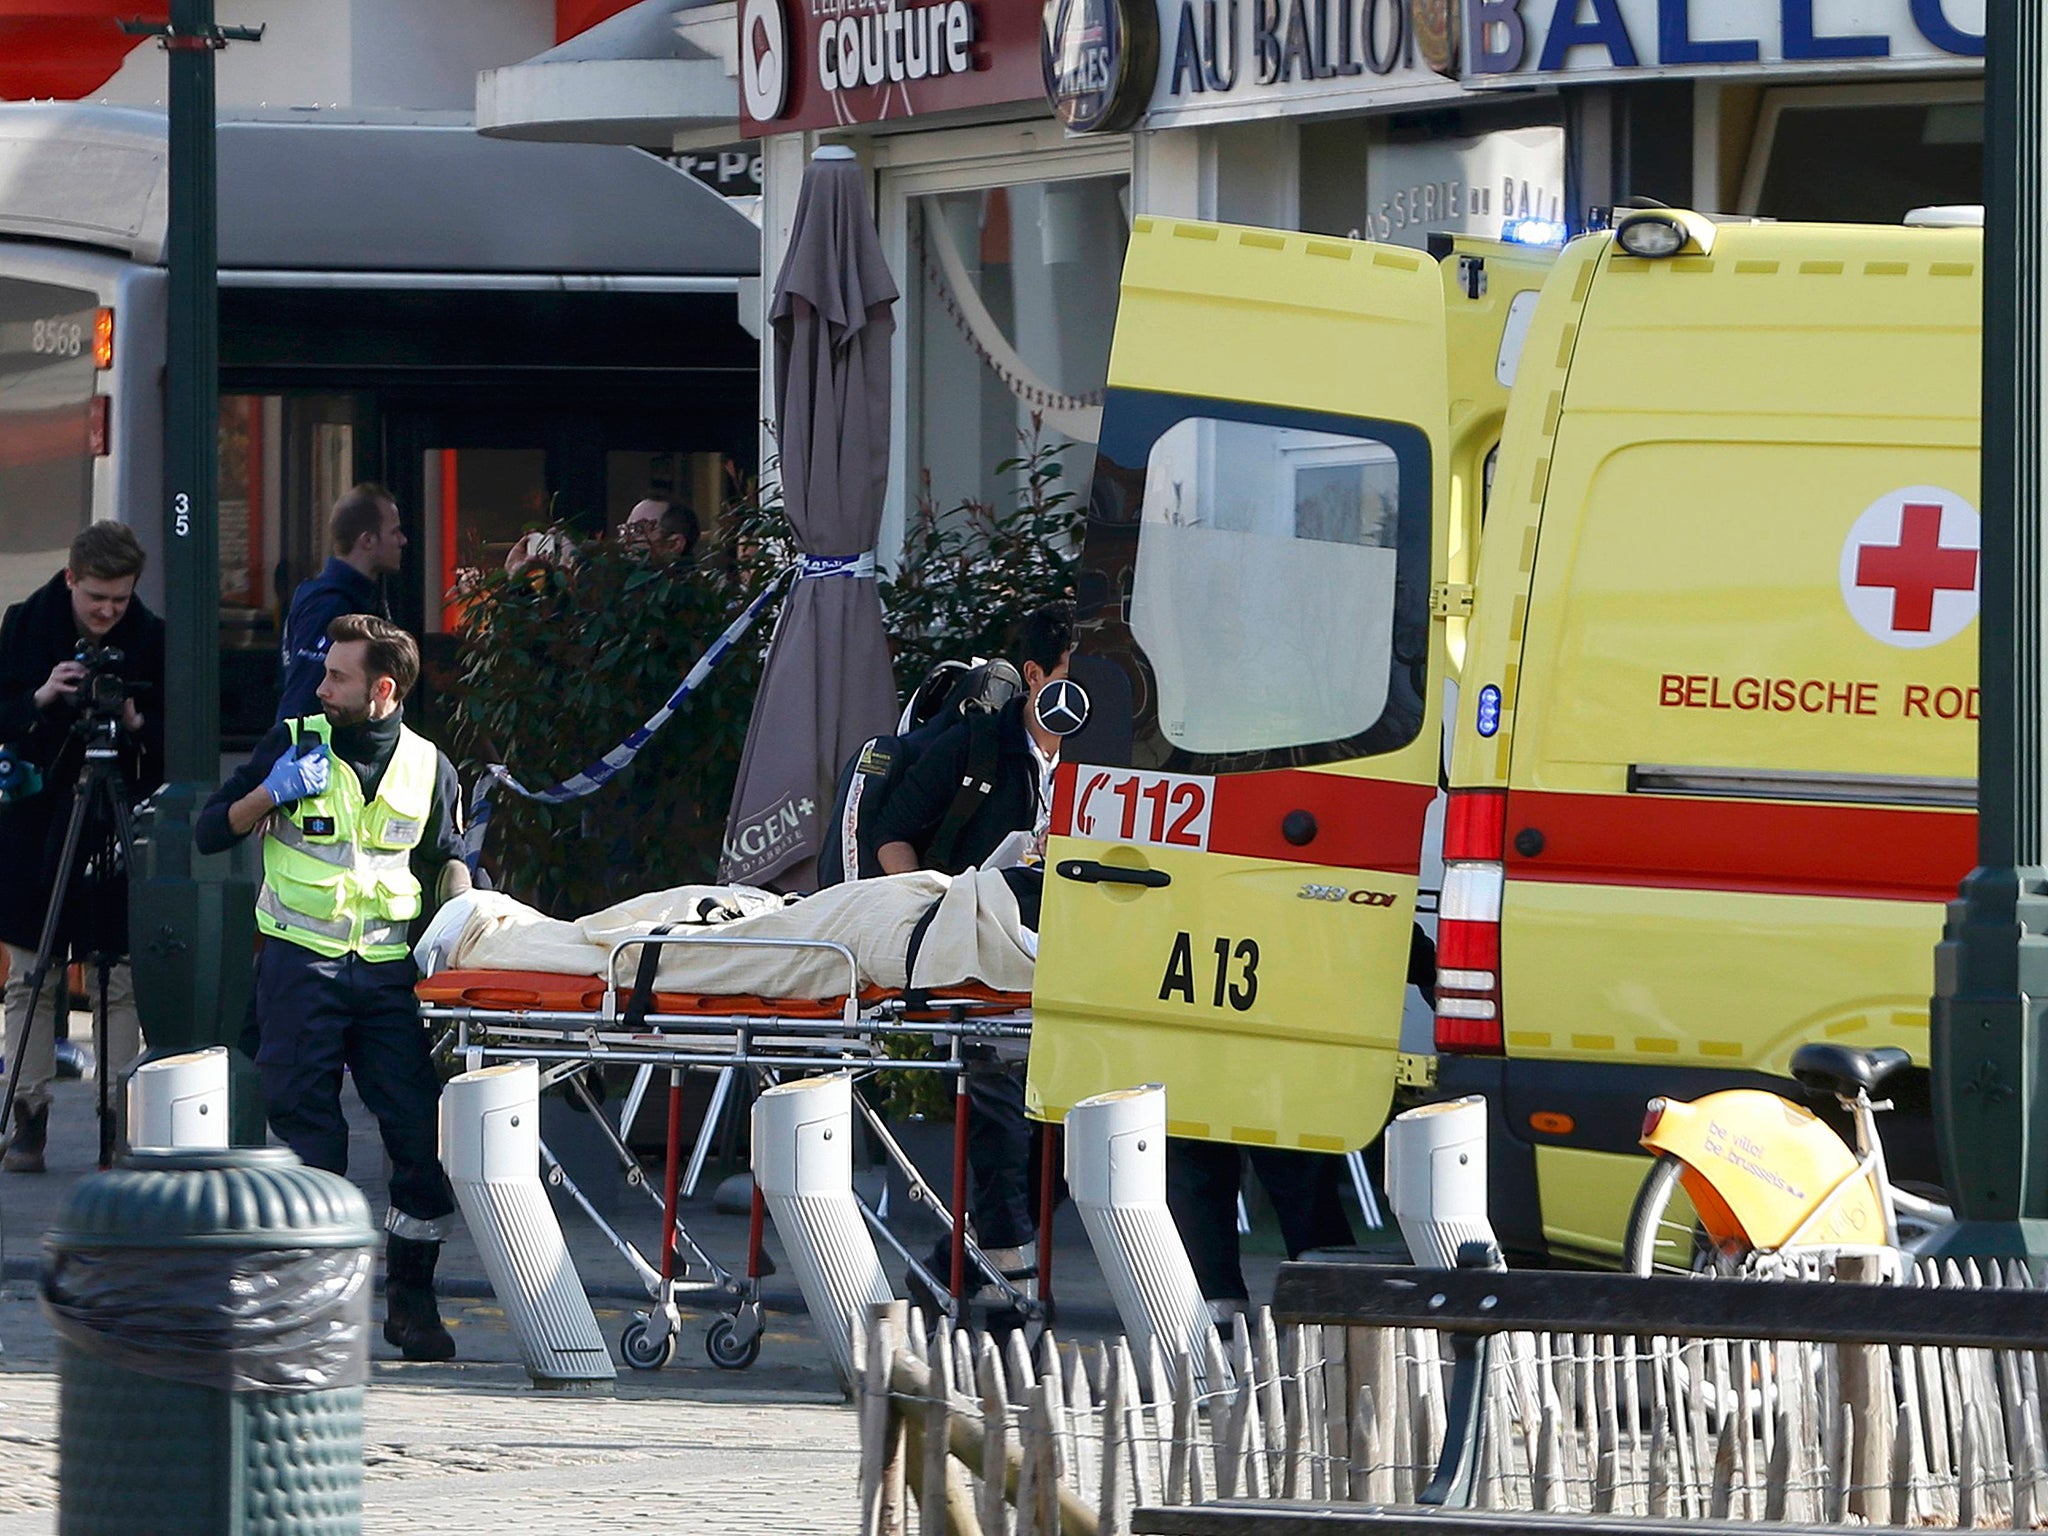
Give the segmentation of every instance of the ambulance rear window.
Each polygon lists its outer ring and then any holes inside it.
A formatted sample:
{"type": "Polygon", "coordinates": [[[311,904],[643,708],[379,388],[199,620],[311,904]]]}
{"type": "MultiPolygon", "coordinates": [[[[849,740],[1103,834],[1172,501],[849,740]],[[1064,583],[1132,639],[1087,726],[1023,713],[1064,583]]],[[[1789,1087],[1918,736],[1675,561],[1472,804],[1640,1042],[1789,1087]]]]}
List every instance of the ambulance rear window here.
{"type": "Polygon", "coordinates": [[[1082,648],[1115,659],[1131,674],[1135,755],[1143,763],[1199,772],[1231,772],[1366,756],[1404,746],[1419,729],[1425,680],[1430,472],[1426,437],[1410,426],[1119,390],[1110,397],[1091,501],[1084,590],[1121,592],[1120,612],[1095,617],[1082,648]]]}

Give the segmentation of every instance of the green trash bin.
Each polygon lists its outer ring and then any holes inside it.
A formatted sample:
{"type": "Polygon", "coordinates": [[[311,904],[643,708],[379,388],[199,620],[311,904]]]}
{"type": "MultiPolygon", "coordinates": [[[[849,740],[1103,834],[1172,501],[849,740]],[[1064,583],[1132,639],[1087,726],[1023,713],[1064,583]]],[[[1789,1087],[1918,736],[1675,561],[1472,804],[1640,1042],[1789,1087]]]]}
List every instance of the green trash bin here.
{"type": "Polygon", "coordinates": [[[361,1192],[340,1176],[305,1166],[286,1148],[237,1148],[211,1151],[139,1152],[79,1184],[46,1239],[41,1302],[59,1337],[59,1536],[185,1536],[355,1536],[361,1526],[362,1417],[376,1233],[361,1192]]]}

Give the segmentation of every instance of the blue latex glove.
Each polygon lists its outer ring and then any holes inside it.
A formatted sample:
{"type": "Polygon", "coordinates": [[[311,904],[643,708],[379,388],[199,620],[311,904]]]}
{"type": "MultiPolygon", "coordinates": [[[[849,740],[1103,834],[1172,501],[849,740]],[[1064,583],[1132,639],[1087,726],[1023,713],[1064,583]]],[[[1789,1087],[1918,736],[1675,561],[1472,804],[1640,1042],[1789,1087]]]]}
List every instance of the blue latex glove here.
{"type": "Polygon", "coordinates": [[[330,769],[328,747],[319,743],[303,756],[295,756],[289,750],[275,762],[261,786],[268,791],[277,805],[284,806],[324,792],[328,786],[330,769]]]}

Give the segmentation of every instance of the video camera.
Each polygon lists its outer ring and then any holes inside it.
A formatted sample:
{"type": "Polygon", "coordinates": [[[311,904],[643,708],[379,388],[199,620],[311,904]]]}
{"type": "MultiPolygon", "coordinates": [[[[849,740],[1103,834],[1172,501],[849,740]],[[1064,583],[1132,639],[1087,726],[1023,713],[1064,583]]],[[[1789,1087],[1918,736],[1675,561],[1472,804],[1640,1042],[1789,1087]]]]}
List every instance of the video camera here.
{"type": "Polygon", "coordinates": [[[88,675],[76,695],[81,713],[75,729],[87,736],[100,736],[110,741],[134,689],[119,670],[125,661],[125,653],[117,647],[80,640],[73,659],[87,670],[88,675]]]}
{"type": "MultiPolygon", "coordinates": [[[[125,705],[135,689],[119,672],[126,656],[120,648],[80,640],[72,659],[86,669],[87,676],[75,694],[80,713],[73,729],[87,740],[89,757],[113,751],[125,705]]],[[[11,747],[0,747],[0,804],[18,803],[40,794],[45,784],[41,768],[26,755],[11,747]]]]}

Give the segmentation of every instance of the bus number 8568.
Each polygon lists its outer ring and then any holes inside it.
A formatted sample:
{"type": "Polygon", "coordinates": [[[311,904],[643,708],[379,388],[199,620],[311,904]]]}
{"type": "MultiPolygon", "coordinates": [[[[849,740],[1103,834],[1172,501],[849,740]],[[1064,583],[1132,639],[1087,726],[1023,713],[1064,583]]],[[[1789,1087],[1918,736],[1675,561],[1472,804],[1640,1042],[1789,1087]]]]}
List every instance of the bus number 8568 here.
{"type": "Polygon", "coordinates": [[[86,343],[86,328],[81,322],[60,317],[34,320],[31,329],[31,351],[36,354],[63,357],[78,357],[84,352],[86,343]]]}

